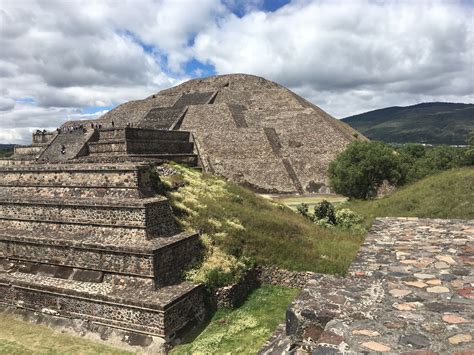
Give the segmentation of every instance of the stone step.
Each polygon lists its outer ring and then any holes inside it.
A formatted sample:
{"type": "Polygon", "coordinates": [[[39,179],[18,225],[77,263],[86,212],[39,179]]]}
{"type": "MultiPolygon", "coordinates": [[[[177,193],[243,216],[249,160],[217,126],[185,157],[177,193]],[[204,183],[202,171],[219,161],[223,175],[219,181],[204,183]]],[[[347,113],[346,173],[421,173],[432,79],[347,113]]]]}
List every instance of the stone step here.
{"type": "Polygon", "coordinates": [[[0,303],[6,306],[21,308],[34,312],[42,313],[46,316],[85,320],[98,324],[135,332],[143,333],[162,337],[167,340],[190,323],[205,315],[203,286],[187,282],[154,290],[137,287],[125,287],[104,283],[95,283],[61,279],[18,272],[8,273],[0,270],[0,303]]]}
{"type": "Polygon", "coordinates": [[[127,128],[121,129],[103,129],[99,130],[99,141],[116,140],[155,140],[164,141],[168,140],[173,141],[182,141],[186,142],[190,141],[190,132],[184,131],[157,130],[155,129],[127,128]]]}
{"type": "Polygon", "coordinates": [[[184,113],[185,106],[176,108],[164,107],[155,107],[151,109],[139,123],[139,127],[149,129],[154,129],[169,130],[172,126],[184,113]]]}
{"type": "Polygon", "coordinates": [[[0,259],[21,262],[16,269],[33,273],[47,273],[61,278],[73,278],[78,274],[80,278],[85,274],[100,281],[117,279],[122,276],[137,278],[157,288],[177,282],[180,278],[184,269],[194,262],[199,254],[200,247],[198,233],[180,233],[170,237],[151,240],[143,238],[121,238],[112,234],[99,239],[89,234],[78,234],[73,238],[66,233],[45,234],[37,231],[19,230],[1,230],[0,235],[0,259]]]}
{"type": "Polygon", "coordinates": [[[181,154],[192,153],[194,148],[194,144],[188,141],[164,140],[150,140],[108,140],[89,143],[89,153],[92,155],[100,153],[116,153],[139,154],[181,154]]]}
{"type": "Polygon", "coordinates": [[[144,199],[102,199],[98,200],[82,199],[48,198],[40,199],[35,197],[17,196],[0,196],[0,219],[3,224],[10,222],[33,223],[47,229],[49,224],[53,230],[58,225],[62,225],[74,232],[76,230],[80,230],[79,226],[88,227],[103,227],[119,232],[119,230],[127,230],[133,234],[144,235],[148,238],[153,238],[157,236],[168,236],[178,233],[179,229],[167,199],[163,196],[144,199]]]}
{"type": "Polygon", "coordinates": [[[94,130],[90,130],[85,132],[81,131],[76,131],[69,133],[63,133],[59,134],[51,141],[49,145],[40,156],[38,159],[45,162],[51,162],[51,163],[67,161],[76,158],[80,156],[87,155],[88,151],[88,147],[87,143],[91,140],[95,139],[94,136],[98,133],[94,130]]]}
{"type": "Polygon", "coordinates": [[[39,198],[50,197],[80,198],[85,197],[105,197],[122,198],[145,197],[154,195],[151,165],[134,163],[122,164],[90,164],[42,164],[0,165],[0,195],[16,195],[35,196],[39,198]]]}
{"type": "Polygon", "coordinates": [[[23,166],[30,165],[35,163],[35,161],[31,159],[26,159],[23,157],[16,158],[12,156],[11,156],[7,158],[0,158],[0,168],[6,167],[23,166]]]}
{"type": "Polygon", "coordinates": [[[80,158],[79,161],[86,163],[95,163],[132,162],[147,162],[155,164],[160,164],[168,162],[174,162],[191,166],[197,166],[198,162],[198,158],[197,154],[192,153],[186,154],[122,154],[98,153],[92,155],[80,158]]]}

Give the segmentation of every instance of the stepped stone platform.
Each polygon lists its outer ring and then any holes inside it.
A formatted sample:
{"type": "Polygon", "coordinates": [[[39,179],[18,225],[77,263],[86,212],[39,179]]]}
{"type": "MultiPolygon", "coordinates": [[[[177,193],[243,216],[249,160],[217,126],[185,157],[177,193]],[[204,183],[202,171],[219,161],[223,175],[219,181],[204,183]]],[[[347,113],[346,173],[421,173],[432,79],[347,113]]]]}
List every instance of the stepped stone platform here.
{"type": "Polygon", "coordinates": [[[19,149],[12,158],[0,161],[0,308],[6,311],[24,312],[31,315],[40,314],[53,323],[59,319],[75,324],[81,322],[80,332],[99,329],[102,337],[113,330],[121,332],[123,339],[131,344],[144,337],[147,346],[154,342],[153,351],[164,351],[162,345],[193,324],[202,320],[206,313],[203,286],[182,281],[183,272],[200,257],[201,247],[198,233],[183,232],[177,223],[167,199],[157,194],[159,178],[156,166],[169,158],[183,157],[193,165],[197,160],[190,134],[185,132],[133,128],[111,129],[94,128],[89,130],[82,128],[70,130],[60,130],[51,134],[43,132],[34,135],[32,148],[19,149]],[[40,150],[35,147],[39,144],[44,144],[40,150]]]}
{"type": "Polygon", "coordinates": [[[474,221],[404,218],[381,218],[376,220],[367,238],[350,268],[348,277],[340,278],[324,275],[315,275],[298,297],[287,309],[286,326],[281,326],[260,353],[265,354],[291,354],[295,353],[332,354],[386,353],[399,354],[473,354],[474,348],[474,221]]]}

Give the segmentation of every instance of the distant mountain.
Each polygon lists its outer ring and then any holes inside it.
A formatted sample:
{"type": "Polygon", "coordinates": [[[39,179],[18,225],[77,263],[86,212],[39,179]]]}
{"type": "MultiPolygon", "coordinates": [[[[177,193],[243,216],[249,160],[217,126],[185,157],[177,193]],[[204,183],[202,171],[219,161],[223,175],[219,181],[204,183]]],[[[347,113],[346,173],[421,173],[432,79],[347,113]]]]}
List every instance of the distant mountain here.
{"type": "Polygon", "coordinates": [[[469,132],[474,129],[474,104],[448,103],[435,102],[431,103],[423,103],[411,106],[401,107],[396,106],[372,111],[344,118],[342,120],[372,140],[379,140],[391,143],[416,143],[462,145],[466,144],[469,132]]]}
{"type": "Polygon", "coordinates": [[[13,150],[13,149],[15,145],[16,144],[0,144],[0,150],[13,150]]]}

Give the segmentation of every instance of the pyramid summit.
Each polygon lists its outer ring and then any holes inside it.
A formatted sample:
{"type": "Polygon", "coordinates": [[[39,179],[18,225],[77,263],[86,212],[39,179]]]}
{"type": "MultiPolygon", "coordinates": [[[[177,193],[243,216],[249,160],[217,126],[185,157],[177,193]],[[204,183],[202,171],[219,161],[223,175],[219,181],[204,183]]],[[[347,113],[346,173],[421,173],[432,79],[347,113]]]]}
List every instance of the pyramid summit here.
{"type": "MultiPolygon", "coordinates": [[[[96,120],[104,127],[123,127],[130,126],[144,129],[179,130],[190,131],[203,169],[221,176],[259,192],[287,193],[296,192],[327,192],[328,181],[326,173],[329,162],[353,140],[365,138],[353,129],[283,86],[257,76],[242,74],[231,74],[191,80],[149,96],[143,100],[131,101],[120,105],[96,120]]],[[[64,125],[69,126],[78,123],[69,122],[64,125]]]]}

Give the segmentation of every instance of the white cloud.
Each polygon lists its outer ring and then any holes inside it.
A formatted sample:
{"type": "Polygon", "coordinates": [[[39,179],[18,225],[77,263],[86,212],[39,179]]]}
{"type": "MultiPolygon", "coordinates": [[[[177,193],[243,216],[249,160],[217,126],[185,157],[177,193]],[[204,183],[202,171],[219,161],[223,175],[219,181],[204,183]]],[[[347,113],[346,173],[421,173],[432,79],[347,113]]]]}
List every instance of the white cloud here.
{"type": "Polygon", "coordinates": [[[129,100],[142,98],[203,71],[199,67],[185,73],[185,64],[193,58],[214,66],[218,73],[244,72],[263,76],[289,87],[329,112],[340,117],[382,107],[436,100],[466,102],[474,102],[474,20],[473,7],[465,2],[443,1],[296,0],[273,12],[263,12],[264,0],[126,0],[120,1],[2,0],[0,6],[0,143],[28,142],[31,131],[39,128],[55,128],[67,119],[80,117],[85,106],[112,106],[129,100]]]}
{"type": "MultiPolygon", "coordinates": [[[[167,53],[156,47],[149,50],[144,45],[147,36],[151,38],[159,33],[159,24],[153,20],[161,7],[169,8],[163,0],[158,5],[153,1],[106,2],[86,1],[69,2],[59,1],[15,1],[7,0],[0,3],[0,101],[0,118],[1,142],[23,142],[29,139],[29,132],[41,127],[55,127],[79,112],[84,106],[108,106],[147,96],[151,93],[171,86],[184,78],[183,74],[168,74],[159,59],[167,53]],[[15,101],[31,97],[34,103],[27,106],[15,105],[15,101]],[[154,32],[147,33],[147,26],[151,26],[154,32]],[[135,29],[143,32],[133,33],[135,29]]],[[[192,18],[191,13],[185,12],[191,24],[182,30],[179,19],[167,18],[181,32],[174,35],[173,28],[157,36],[168,42],[180,37],[185,50],[187,32],[199,28],[197,20],[192,18]]],[[[182,9],[191,5],[182,3],[182,9]]],[[[158,38],[153,45],[158,46],[158,38]]]]}
{"type": "Polygon", "coordinates": [[[455,98],[459,101],[473,101],[474,95],[474,17],[473,8],[452,2],[424,1],[410,2],[390,1],[376,2],[368,1],[296,1],[273,13],[255,11],[240,18],[232,14],[198,35],[195,41],[194,52],[198,59],[214,64],[218,73],[244,72],[263,76],[294,89],[337,116],[350,115],[364,110],[411,102],[414,98],[441,100],[455,98]]]}

